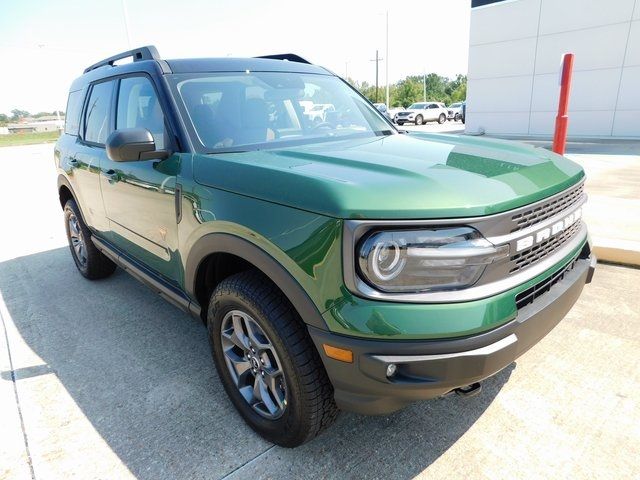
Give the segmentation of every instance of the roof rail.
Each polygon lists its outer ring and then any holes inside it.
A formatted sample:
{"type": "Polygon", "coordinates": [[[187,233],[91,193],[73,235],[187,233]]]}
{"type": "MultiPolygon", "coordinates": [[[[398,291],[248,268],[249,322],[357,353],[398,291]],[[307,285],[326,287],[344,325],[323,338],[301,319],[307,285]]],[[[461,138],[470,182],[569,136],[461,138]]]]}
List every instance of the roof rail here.
{"type": "Polygon", "coordinates": [[[127,58],[132,57],[134,62],[145,60],[154,60],[159,61],[161,58],[155,46],[145,46],[127,51],[102,60],[86,68],[83,73],[86,73],[90,71],[106,65],[113,66],[116,61],[127,58]]]}
{"type": "Polygon", "coordinates": [[[279,54],[260,56],[254,58],[274,59],[277,60],[282,60],[300,63],[310,64],[312,63],[303,58],[298,55],[290,53],[283,54],[279,54]]]}

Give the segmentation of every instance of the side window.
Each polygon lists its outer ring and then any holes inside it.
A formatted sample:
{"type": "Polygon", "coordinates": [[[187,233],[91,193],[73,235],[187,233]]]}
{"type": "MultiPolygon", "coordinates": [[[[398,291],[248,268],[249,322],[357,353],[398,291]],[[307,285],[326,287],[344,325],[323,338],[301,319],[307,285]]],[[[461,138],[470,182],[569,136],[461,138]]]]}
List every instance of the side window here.
{"type": "Polygon", "coordinates": [[[78,90],[69,93],[65,117],[65,133],[76,136],[78,133],[80,121],[80,115],[84,96],[82,95],[83,91],[82,90],[78,90]]]}
{"type": "Polygon", "coordinates": [[[150,80],[145,77],[130,77],[121,79],[120,83],[117,107],[116,128],[146,128],[153,135],[157,150],[165,148],[166,133],[164,116],[155,91],[150,80]]]}
{"type": "Polygon", "coordinates": [[[113,87],[113,80],[96,84],[92,88],[85,112],[85,121],[84,140],[100,144],[104,144],[110,132],[109,119],[109,113],[111,102],[111,98],[113,87]]]}

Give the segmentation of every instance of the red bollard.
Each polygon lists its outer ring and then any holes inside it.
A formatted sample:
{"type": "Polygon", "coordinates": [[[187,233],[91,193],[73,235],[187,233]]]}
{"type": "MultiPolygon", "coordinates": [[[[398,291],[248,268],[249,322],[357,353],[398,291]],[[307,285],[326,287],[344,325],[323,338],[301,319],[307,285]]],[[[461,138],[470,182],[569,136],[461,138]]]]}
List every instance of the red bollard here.
{"type": "Polygon", "coordinates": [[[556,119],[552,150],[556,153],[563,155],[565,151],[568,123],[568,108],[571,82],[574,54],[568,53],[563,56],[561,79],[561,85],[559,101],[558,112],[556,119]]]}

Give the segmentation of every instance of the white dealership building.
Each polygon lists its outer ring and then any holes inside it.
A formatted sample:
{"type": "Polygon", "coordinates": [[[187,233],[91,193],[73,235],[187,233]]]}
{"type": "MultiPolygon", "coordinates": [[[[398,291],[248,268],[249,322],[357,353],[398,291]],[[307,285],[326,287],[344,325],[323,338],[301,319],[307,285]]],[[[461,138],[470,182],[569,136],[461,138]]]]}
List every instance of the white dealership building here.
{"type": "Polygon", "coordinates": [[[574,52],[575,58],[569,112],[569,137],[624,138],[640,138],[640,0],[472,0],[468,79],[466,132],[471,133],[485,132],[492,135],[550,137],[553,133],[554,123],[558,105],[560,64],[563,53],[574,52]]]}

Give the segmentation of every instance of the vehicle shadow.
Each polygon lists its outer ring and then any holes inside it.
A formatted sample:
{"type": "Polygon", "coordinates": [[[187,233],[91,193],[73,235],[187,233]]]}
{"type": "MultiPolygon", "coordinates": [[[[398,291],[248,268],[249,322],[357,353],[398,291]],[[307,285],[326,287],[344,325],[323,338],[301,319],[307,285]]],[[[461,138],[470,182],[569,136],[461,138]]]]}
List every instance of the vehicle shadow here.
{"type": "MultiPolygon", "coordinates": [[[[177,478],[269,477],[276,478],[331,477],[411,478],[424,470],[457,441],[486,410],[509,377],[513,366],[485,382],[481,395],[467,399],[455,396],[416,404],[396,414],[383,417],[367,417],[343,413],[335,425],[317,439],[297,449],[289,450],[273,446],[253,433],[238,416],[226,396],[212,363],[204,326],[172,306],[120,270],[106,280],[89,282],[76,272],[67,248],[60,248],[0,263],[0,290],[10,318],[3,320],[14,324],[20,337],[9,335],[19,392],[39,387],[33,380],[59,380],[61,396],[68,395],[109,447],[134,476],[148,479],[177,478]],[[20,350],[32,350],[43,362],[20,363],[20,350]]],[[[46,404],[28,411],[29,404],[23,405],[27,428],[43,429],[34,438],[55,438],[63,432],[47,415],[57,414],[53,404],[66,399],[49,397],[36,391],[29,391],[30,400],[46,404]]],[[[67,432],[64,441],[53,442],[68,455],[64,474],[85,476],[91,459],[72,457],[86,436],[67,432]]],[[[36,447],[43,457],[34,461],[35,468],[47,457],[47,444],[36,447]]],[[[11,372],[2,372],[2,378],[11,380],[11,372]]]]}

